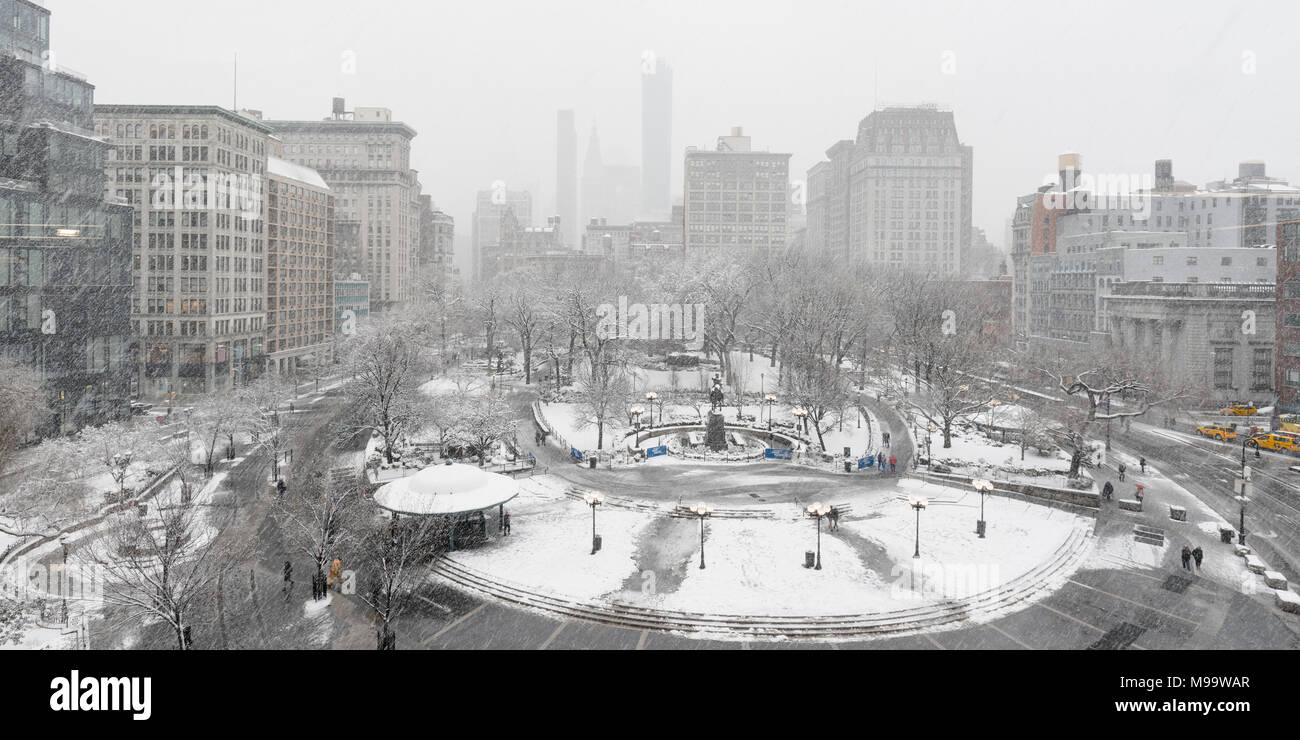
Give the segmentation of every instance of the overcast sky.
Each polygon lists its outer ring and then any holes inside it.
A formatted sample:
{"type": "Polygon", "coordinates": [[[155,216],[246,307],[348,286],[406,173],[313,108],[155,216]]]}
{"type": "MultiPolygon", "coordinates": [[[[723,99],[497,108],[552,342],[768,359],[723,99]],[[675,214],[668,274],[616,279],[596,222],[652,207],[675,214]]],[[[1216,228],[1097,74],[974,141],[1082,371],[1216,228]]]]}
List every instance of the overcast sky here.
{"type": "Polygon", "coordinates": [[[239,56],[239,104],[275,118],[319,119],[327,115],[334,95],[354,106],[387,107],[418,131],[413,158],[427,192],[457,220],[459,258],[465,257],[474,192],[498,180],[534,191],[536,220],[554,206],[555,109],[576,109],[581,158],[591,124],[597,124],[606,164],[639,164],[641,56],[647,49],[668,60],[675,72],[674,195],[680,195],[681,154],[688,145],[709,146],[733,125],[743,125],[757,148],[793,153],[791,178],[798,180],[835,140],[855,137],[857,124],[876,105],[933,102],[954,110],[961,141],[974,147],[975,221],[999,247],[1017,195],[1034,190],[1064,150],[1080,151],[1087,172],[1149,173],[1156,158],[1173,158],[1175,177],[1197,183],[1234,175],[1240,159],[1266,159],[1270,174],[1300,180],[1300,97],[1297,84],[1300,2],[1017,2],[695,0],[652,2],[521,0],[402,2],[395,0],[220,0],[216,2],[45,0],[52,13],[52,44],[58,62],[88,75],[100,103],[232,104],[232,58],[239,56]],[[355,54],[356,74],[343,73],[346,53],[355,54]]]}

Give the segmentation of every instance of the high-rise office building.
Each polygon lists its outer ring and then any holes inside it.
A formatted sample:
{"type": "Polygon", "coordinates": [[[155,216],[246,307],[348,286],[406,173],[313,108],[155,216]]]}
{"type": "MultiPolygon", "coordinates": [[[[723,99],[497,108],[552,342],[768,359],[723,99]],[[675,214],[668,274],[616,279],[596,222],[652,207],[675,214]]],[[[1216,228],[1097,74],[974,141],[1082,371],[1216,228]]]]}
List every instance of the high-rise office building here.
{"type": "Polygon", "coordinates": [[[557,114],[556,214],[560,216],[566,243],[572,246],[578,245],[578,187],[577,136],[574,110],[560,110],[557,114]]]}
{"type": "Polygon", "coordinates": [[[665,220],[669,217],[672,203],[671,196],[673,93],[673,72],[665,59],[651,56],[643,60],[642,79],[642,109],[641,216],[654,220],[665,220]]]}
{"type": "Polygon", "coordinates": [[[105,163],[110,146],[93,131],[93,86],[79,75],[49,62],[50,11],[26,0],[0,0],[0,161],[0,354],[39,370],[53,417],[40,420],[40,434],[67,431],[129,414],[132,379],[130,302],[131,296],[131,208],[105,201],[105,163]]]}
{"type": "Polygon", "coordinates": [[[271,155],[267,167],[267,352],[270,369],[278,374],[295,376],[301,371],[311,370],[318,374],[330,361],[334,335],[333,193],[317,172],[271,155]]]}
{"type": "Polygon", "coordinates": [[[716,151],[688,149],[685,158],[684,244],[688,258],[725,249],[764,250],[784,248],[787,242],[789,187],[789,153],[753,152],[750,139],[740,128],[733,128],[730,136],[719,137],[716,151]]]}
{"type": "Polygon", "coordinates": [[[828,160],[809,172],[809,231],[817,240],[809,246],[855,260],[932,271],[942,275],[963,275],[971,240],[973,149],[960,143],[952,113],[931,105],[912,107],[891,107],[874,111],[861,121],[856,142],[841,141],[827,151],[828,160]]]}
{"type": "Polygon", "coordinates": [[[142,396],[164,400],[230,389],[260,375],[264,368],[266,307],[265,178],[271,131],[260,122],[216,106],[134,105],[96,105],[95,123],[116,149],[108,167],[110,192],[134,206],[132,318],[139,338],[140,390],[142,396]]]}
{"type": "Polygon", "coordinates": [[[382,312],[411,299],[418,266],[421,185],[416,171],[411,168],[411,142],[418,133],[408,125],[393,120],[389,108],[359,108],[347,112],[345,100],[335,98],[331,116],[321,121],[266,121],[276,135],[284,141],[284,159],[316,169],[334,193],[337,220],[358,223],[359,252],[356,264],[349,259],[342,271],[357,271],[371,284],[371,309],[382,312]]]}

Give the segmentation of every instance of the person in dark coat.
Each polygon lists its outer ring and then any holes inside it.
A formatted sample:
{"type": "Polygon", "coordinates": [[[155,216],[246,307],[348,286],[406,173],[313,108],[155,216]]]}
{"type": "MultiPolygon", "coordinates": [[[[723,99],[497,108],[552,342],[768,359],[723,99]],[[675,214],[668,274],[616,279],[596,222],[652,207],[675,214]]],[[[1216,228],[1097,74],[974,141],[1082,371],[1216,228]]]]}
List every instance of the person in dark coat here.
{"type": "Polygon", "coordinates": [[[505,536],[509,536],[511,529],[511,523],[510,514],[508,511],[504,513],[503,520],[503,530],[505,536]]]}
{"type": "Polygon", "coordinates": [[[1125,477],[1126,465],[1122,463],[1120,463],[1117,468],[1118,472],[1118,481],[1124,481],[1125,477]]]}
{"type": "Polygon", "coordinates": [[[1190,548],[1185,545],[1182,549],[1181,558],[1184,569],[1191,570],[1190,564],[1192,557],[1192,552],[1190,548]]]}
{"type": "Polygon", "coordinates": [[[1140,466],[1141,470],[1145,475],[1146,469],[1146,461],[1144,457],[1140,457],[1140,466]]]}
{"type": "Polygon", "coordinates": [[[1202,548],[1199,546],[1192,551],[1192,556],[1195,562],[1197,572],[1200,572],[1204,554],[1202,548]]]}
{"type": "Polygon", "coordinates": [[[1113,493],[1114,489],[1113,484],[1109,481],[1107,481],[1103,488],[1102,492],[1104,500],[1111,500],[1113,493]]]}
{"type": "Polygon", "coordinates": [[[293,585],[292,574],[292,561],[286,560],[283,567],[283,579],[284,583],[282,589],[285,595],[286,602],[290,599],[293,585]]]}

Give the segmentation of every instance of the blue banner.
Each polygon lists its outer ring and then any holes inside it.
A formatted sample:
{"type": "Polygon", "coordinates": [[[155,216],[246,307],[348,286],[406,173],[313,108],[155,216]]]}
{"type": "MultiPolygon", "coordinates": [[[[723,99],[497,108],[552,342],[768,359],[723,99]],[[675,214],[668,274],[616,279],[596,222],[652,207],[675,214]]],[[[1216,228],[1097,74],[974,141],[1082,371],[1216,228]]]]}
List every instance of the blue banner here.
{"type": "Polygon", "coordinates": [[[583,456],[581,452],[575,448],[571,448],[571,458],[572,458],[580,462],[583,460],[583,456]]]}
{"type": "Polygon", "coordinates": [[[647,458],[651,458],[665,455],[669,452],[666,446],[659,446],[655,447],[649,448],[646,451],[647,458]]]}
{"type": "Polygon", "coordinates": [[[769,448],[765,450],[764,455],[766,459],[788,460],[792,460],[793,450],[791,449],[777,449],[769,448]]]}
{"type": "Polygon", "coordinates": [[[858,460],[857,468],[860,470],[873,467],[875,463],[874,456],[866,456],[858,460]]]}

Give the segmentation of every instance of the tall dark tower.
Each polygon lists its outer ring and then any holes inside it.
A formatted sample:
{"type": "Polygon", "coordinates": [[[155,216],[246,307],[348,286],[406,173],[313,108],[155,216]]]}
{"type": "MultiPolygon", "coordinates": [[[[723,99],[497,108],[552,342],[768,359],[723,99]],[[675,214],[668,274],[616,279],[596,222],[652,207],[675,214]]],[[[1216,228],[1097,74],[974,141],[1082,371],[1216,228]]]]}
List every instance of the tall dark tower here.
{"type": "Polygon", "coordinates": [[[673,72],[664,58],[643,58],[642,75],[642,208],[644,217],[657,220],[667,220],[671,211],[672,113],[673,72]]]}
{"type": "Polygon", "coordinates": [[[579,223],[577,211],[578,205],[577,138],[574,110],[558,110],[557,117],[556,213],[560,216],[566,245],[572,247],[578,246],[578,235],[579,223]]]}

